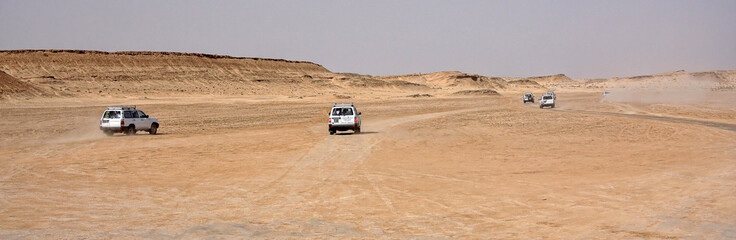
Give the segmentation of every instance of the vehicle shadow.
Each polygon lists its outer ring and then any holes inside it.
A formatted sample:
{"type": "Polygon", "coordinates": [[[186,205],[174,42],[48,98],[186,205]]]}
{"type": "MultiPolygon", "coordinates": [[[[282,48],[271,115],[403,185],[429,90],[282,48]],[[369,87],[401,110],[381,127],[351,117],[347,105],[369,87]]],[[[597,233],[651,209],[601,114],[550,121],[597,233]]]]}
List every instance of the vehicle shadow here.
{"type": "Polygon", "coordinates": [[[134,135],[118,134],[120,133],[109,136],[105,136],[110,138],[125,137],[134,137],[139,136],[137,137],[150,136],[169,135],[171,135],[171,133],[165,133],[159,132],[153,135],[150,134],[146,132],[141,132],[134,135]]]}
{"type": "Polygon", "coordinates": [[[359,133],[349,132],[337,133],[334,135],[359,135],[372,134],[376,134],[380,132],[370,131],[363,131],[359,133]]]}

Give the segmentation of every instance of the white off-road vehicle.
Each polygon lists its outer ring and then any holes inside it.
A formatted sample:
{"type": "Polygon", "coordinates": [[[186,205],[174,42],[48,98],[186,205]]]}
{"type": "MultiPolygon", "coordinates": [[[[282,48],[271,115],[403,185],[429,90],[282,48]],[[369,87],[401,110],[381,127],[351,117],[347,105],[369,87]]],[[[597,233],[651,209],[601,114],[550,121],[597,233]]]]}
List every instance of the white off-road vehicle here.
{"type": "Polygon", "coordinates": [[[534,103],[534,97],[533,93],[525,93],[522,98],[524,103],[530,102],[534,103]]]}
{"type": "Polygon", "coordinates": [[[555,97],[552,95],[546,94],[540,98],[540,108],[542,108],[546,106],[553,108],[555,107],[555,97]]]}
{"type": "Polygon", "coordinates": [[[361,120],[360,116],[362,113],[358,111],[355,107],[353,103],[334,103],[329,115],[329,131],[330,135],[334,134],[338,131],[344,131],[351,130],[356,133],[360,133],[361,127],[361,120]]]}
{"type": "Polygon", "coordinates": [[[124,133],[127,135],[134,135],[138,131],[146,131],[152,134],[156,134],[159,127],[158,120],[147,115],[142,111],[136,109],[136,106],[125,105],[123,106],[109,106],[100,119],[100,128],[106,135],[110,136],[116,133],[124,133]]]}

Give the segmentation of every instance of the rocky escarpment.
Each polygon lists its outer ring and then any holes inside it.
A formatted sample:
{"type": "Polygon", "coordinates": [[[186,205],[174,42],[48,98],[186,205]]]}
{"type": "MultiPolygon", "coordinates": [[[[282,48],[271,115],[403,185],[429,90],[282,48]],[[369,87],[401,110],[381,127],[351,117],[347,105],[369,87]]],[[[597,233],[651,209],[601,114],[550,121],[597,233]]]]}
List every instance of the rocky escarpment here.
{"type": "Polygon", "coordinates": [[[302,90],[307,91],[319,87],[332,86],[324,82],[331,80],[334,74],[319,64],[309,62],[274,59],[232,57],[228,56],[192,53],[150,52],[113,52],[70,50],[14,50],[0,52],[0,69],[13,77],[34,87],[56,96],[67,95],[80,96],[88,95],[101,96],[133,96],[155,93],[178,94],[268,94],[272,92],[288,93],[302,90]],[[305,83],[299,90],[295,84],[290,87],[283,86],[284,83],[305,83]]]}
{"type": "Polygon", "coordinates": [[[32,85],[25,82],[21,81],[10,75],[0,70],[0,99],[17,98],[25,98],[32,97],[41,96],[45,94],[45,92],[37,88],[32,85]]]}

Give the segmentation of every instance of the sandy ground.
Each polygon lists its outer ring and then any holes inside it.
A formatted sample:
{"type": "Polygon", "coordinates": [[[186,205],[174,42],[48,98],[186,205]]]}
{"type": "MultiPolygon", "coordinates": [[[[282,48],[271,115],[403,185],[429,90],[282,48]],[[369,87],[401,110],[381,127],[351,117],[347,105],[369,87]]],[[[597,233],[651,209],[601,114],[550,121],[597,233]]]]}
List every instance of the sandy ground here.
{"type": "MultiPolygon", "coordinates": [[[[455,97],[372,99],[352,99],[363,114],[363,133],[328,135],[326,119],[332,99],[306,98],[187,98],[160,100],[137,100],[134,104],[161,121],[160,135],[104,136],[96,127],[106,100],[92,101],[51,100],[44,102],[0,106],[0,238],[182,238],[410,238],[433,239],[462,238],[591,238],[596,239],[653,238],[735,239],[736,231],[736,108],[721,103],[689,104],[632,103],[601,100],[600,93],[569,93],[561,92],[556,109],[539,109],[537,104],[522,104],[518,93],[494,97],[455,97]]],[[[715,95],[715,103],[735,102],[735,94],[715,95]]]]}

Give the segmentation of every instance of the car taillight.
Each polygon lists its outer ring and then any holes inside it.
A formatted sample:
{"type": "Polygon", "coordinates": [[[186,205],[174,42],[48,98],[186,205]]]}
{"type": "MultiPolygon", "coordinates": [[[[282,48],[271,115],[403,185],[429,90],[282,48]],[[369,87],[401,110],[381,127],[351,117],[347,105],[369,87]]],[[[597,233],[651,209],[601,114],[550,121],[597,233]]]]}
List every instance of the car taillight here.
{"type": "Polygon", "coordinates": [[[329,123],[332,123],[333,120],[330,118],[329,121],[329,123]]]}
{"type": "Polygon", "coordinates": [[[120,125],[123,126],[124,126],[124,120],[121,120],[120,125]]]}
{"type": "Polygon", "coordinates": [[[358,121],[358,119],[354,119],[354,122],[357,123],[358,121]]]}

